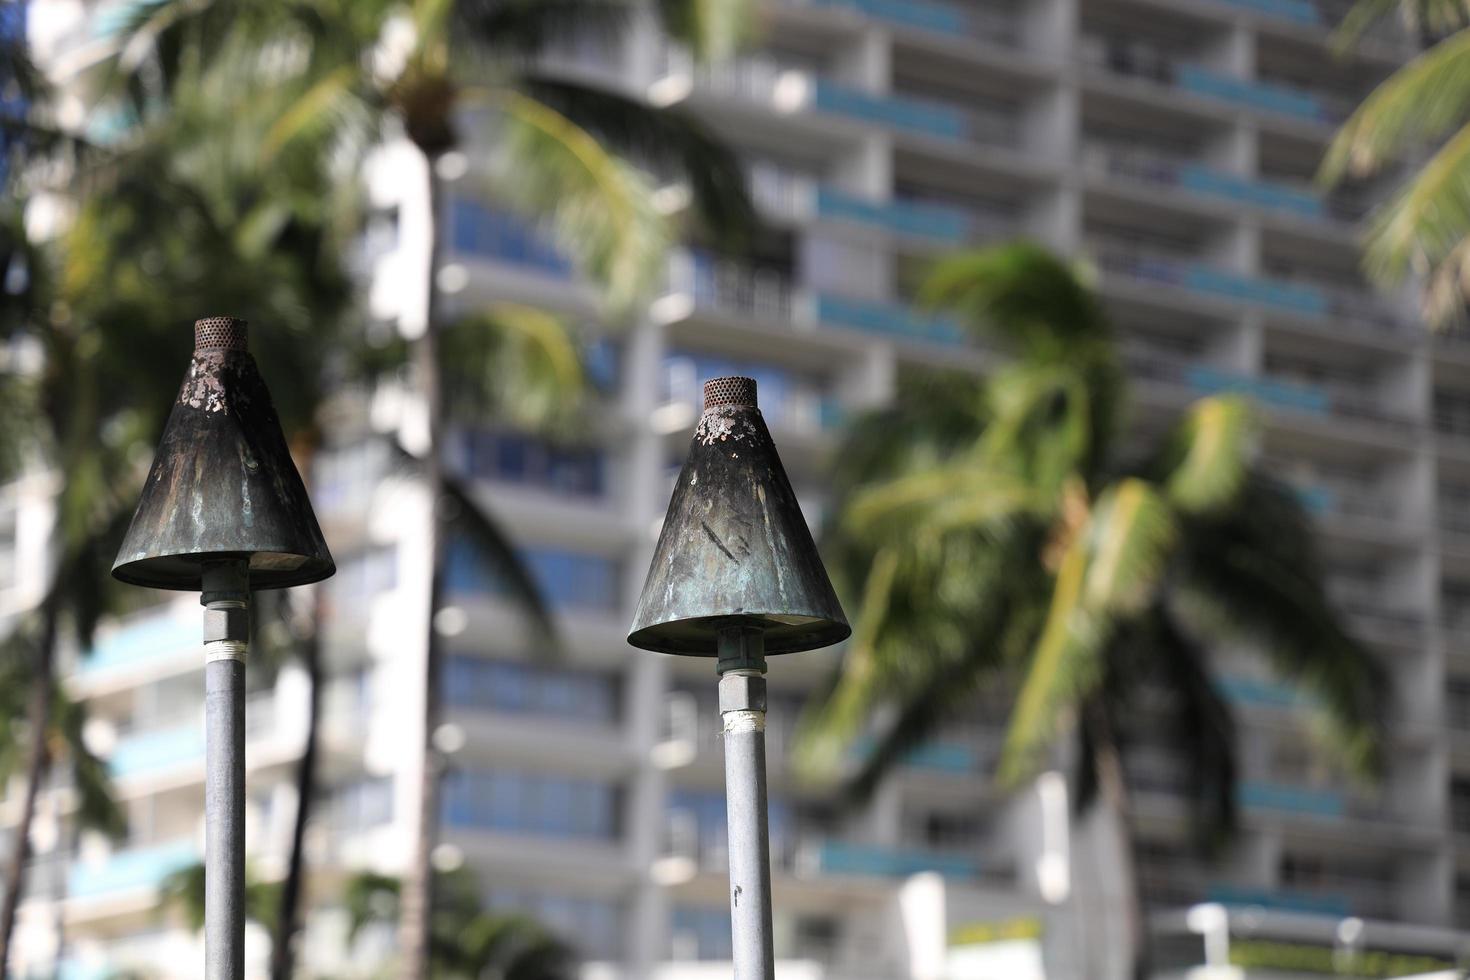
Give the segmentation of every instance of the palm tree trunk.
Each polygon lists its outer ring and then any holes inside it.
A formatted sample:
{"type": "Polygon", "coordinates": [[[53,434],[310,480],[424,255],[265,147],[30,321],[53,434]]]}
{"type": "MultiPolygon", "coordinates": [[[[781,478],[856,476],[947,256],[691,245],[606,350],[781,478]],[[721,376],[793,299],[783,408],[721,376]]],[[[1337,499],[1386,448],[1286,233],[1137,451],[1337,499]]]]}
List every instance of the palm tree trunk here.
{"type": "Polygon", "coordinates": [[[304,747],[297,767],[295,788],[297,801],[287,871],[282,887],[274,933],[270,970],[271,980],[290,980],[294,962],[294,940],[299,927],[299,909],[304,877],[304,839],[314,800],[323,674],[321,659],[321,624],[323,620],[325,590],[319,586],[313,598],[313,611],[308,633],[300,647],[300,656],[309,680],[307,727],[304,747]]]}
{"type": "Polygon", "coordinates": [[[20,816],[15,827],[12,851],[5,870],[3,897],[0,901],[0,976],[10,976],[9,962],[13,933],[29,855],[29,838],[41,786],[45,780],[49,758],[47,740],[55,691],[54,659],[59,613],[59,602],[54,588],[42,606],[42,629],[35,651],[27,713],[27,729],[30,738],[26,759],[26,784],[20,816]]]}
{"type": "Polygon", "coordinates": [[[441,764],[432,740],[440,718],[440,648],[433,620],[441,600],[445,515],[440,513],[444,490],[442,431],[443,407],[438,349],[436,300],[441,188],[435,170],[438,155],[425,152],[430,216],[430,241],[427,274],[428,278],[424,329],[414,346],[414,363],[424,401],[429,440],[423,468],[430,509],[430,575],[426,640],[422,780],[419,798],[419,822],[413,860],[405,875],[400,900],[399,941],[403,975],[408,980],[427,980],[429,973],[429,948],[433,893],[432,853],[437,840],[441,764]]]}
{"type": "Polygon", "coordinates": [[[1130,956],[1129,971],[1134,980],[1147,980],[1150,974],[1149,940],[1138,878],[1136,854],[1131,828],[1132,806],[1116,734],[1106,708],[1099,700],[1093,699],[1083,706],[1083,720],[1092,742],[1097,773],[1099,798],[1110,813],[1116,830],[1115,848],[1118,862],[1123,913],[1126,917],[1130,956]]]}

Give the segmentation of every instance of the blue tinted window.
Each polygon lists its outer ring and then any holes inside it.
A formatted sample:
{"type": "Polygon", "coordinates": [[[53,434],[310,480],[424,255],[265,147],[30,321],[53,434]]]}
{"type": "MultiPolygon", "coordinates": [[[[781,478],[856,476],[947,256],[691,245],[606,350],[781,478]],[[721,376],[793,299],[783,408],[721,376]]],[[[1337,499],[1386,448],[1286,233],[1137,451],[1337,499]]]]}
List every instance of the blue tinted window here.
{"type": "Polygon", "coordinates": [[[459,434],[460,467],[467,476],[533,486],[575,496],[599,497],[604,493],[605,456],[601,450],[590,447],[556,445],[519,433],[476,431],[459,434]]]}
{"type": "Polygon", "coordinates": [[[688,906],[680,905],[673,908],[671,928],[671,958],[677,959],[691,956],[698,960],[728,960],[732,958],[731,924],[728,909],[721,907],[688,906]]]}
{"type": "MultiPolygon", "coordinates": [[[[520,557],[547,603],[557,608],[614,609],[618,606],[619,564],[615,560],[600,556],[548,548],[530,548],[522,551],[520,557]]],[[[445,585],[449,594],[506,594],[504,582],[480,557],[468,541],[457,539],[450,542],[445,555],[445,585]]]]}
{"type": "Polygon", "coordinates": [[[450,220],[450,239],[455,250],[467,254],[484,256],[558,275],[569,274],[571,263],[522,219],[508,212],[461,199],[451,201],[450,220]]]}
{"type": "Polygon", "coordinates": [[[611,783],[549,774],[506,771],[452,771],[446,776],[441,812],[443,822],[451,826],[555,837],[611,840],[618,836],[618,788],[611,783]]]}

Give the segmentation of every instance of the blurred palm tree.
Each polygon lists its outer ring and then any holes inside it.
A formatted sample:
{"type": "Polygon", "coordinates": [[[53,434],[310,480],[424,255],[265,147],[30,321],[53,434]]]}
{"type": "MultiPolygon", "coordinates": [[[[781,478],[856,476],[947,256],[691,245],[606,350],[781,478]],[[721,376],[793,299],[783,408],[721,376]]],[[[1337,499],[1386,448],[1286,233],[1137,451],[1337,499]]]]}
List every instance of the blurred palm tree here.
{"type": "Polygon", "coordinates": [[[800,760],[809,773],[836,773],[856,737],[874,745],[850,780],[861,795],[958,711],[974,710],[980,690],[1002,678],[1019,684],[999,763],[999,781],[1013,788],[1034,774],[1059,736],[1070,732],[1078,742],[1078,807],[1100,800],[1113,814],[1132,907],[1133,945],[1141,969],[1145,960],[1123,762],[1128,720],[1163,690],[1171,750],[1184,754],[1201,837],[1218,840],[1234,820],[1235,761],[1232,714],[1212,683],[1204,644],[1233,634],[1257,643],[1278,672],[1317,697],[1334,751],[1363,774],[1376,767],[1383,678],[1369,654],[1346,634],[1325,595],[1312,535],[1296,497],[1251,466],[1253,428],[1247,406],[1234,398],[1204,398],[1192,404],[1169,440],[1143,460],[1124,459],[1120,442],[1125,386],[1111,327],[1099,301],[1065,264],[1037,246],[1015,245],[956,256],[941,263],[925,286],[925,299],[962,315],[976,337],[1002,344],[1015,356],[985,379],[928,376],[903,389],[895,406],[860,421],[846,439],[838,481],[839,516],[832,541],[835,569],[859,572],[847,592],[861,598],[853,638],[835,687],[804,721],[800,760]]]}
{"type": "MultiPolygon", "coordinates": [[[[556,319],[509,303],[447,316],[437,301],[439,246],[446,201],[440,173],[447,154],[471,148],[487,194],[542,223],[603,291],[611,311],[628,311],[656,279],[674,232],[671,217],[661,205],[656,178],[678,178],[687,186],[694,216],[717,240],[735,241],[752,219],[742,172],[731,155],[688,116],[545,69],[542,57],[563,41],[622,30],[640,8],[623,0],[392,0],[328,0],[310,5],[212,0],[152,0],[137,5],[101,75],[127,115],[145,118],[160,101],[207,76],[228,76],[238,111],[276,114],[259,150],[267,165],[289,160],[305,145],[316,153],[323,139],[350,173],[386,140],[405,139],[418,152],[431,226],[424,266],[422,310],[399,325],[410,341],[413,373],[426,410],[427,443],[415,456],[431,501],[429,610],[440,608],[446,544],[452,531],[470,537],[549,638],[552,628],[537,590],[511,543],[472,493],[444,469],[447,388],[479,392],[476,407],[516,412],[570,405],[582,386],[577,350],[556,319]]],[[[401,894],[403,975],[425,977],[432,887],[431,856],[437,833],[440,766],[431,741],[439,722],[440,642],[431,622],[426,629],[423,783],[419,803],[417,848],[401,894]]],[[[750,0],[662,0],[653,7],[670,33],[702,57],[730,53],[748,28],[750,0]]]]}
{"type": "MultiPolygon", "coordinates": [[[[27,684],[32,700],[24,733],[47,730],[56,688],[55,657],[61,623],[66,619],[83,649],[101,612],[152,600],[137,590],[113,591],[108,571],[136,501],[135,491],[159,434],[189,346],[185,327],[202,311],[224,309],[279,328],[259,338],[255,351],[272,383],[282,420],[302,448],[314,443],[309,424],[322,394],[323,354],[351,295],[340,252],[341,229],[322,220],[342,215],[335,183],[323,169],[297,160],[289,171],[240,167],[216,139],[219,132],[249,141],[251,119],[241,114],[222,126],[208,101],[217,94],[202,88],[176,106],[163,136],[119,150],[33,125],[10,147],[11,207],[0,229],[0,333],[11,355],[0,368],[8,424],[0,441],[0,462],[52,473],[58,489],[53,581],[35,616],[38,624],[13,636],[34,641],[27,684]],[[43,229],[38,240],[27,233],[26,216],[43,229]]],[[[0,909],[0,963],[4,962],[22,884],[29,828],[39,787],[52,757],[45,740],[27,739],[26,791],[5,878],[5,903],[0,909]]],[[[39,75],[31,75],[23,122],[45,121],[50,98],[39,75]]]]}
{"type": "MultiPolygon", "coordinates": [[[[535,921],[520,914],[486,912],[482,907],[476,880],[466,869],[437,874],[428,955],[432,975],[450,980],[474,980],[491,976],[508,980],[570,980],[577,975],[574,952],[535,921]]],[[[347,881],[345,903],[349,917],[349,939],[355,939],[365,927],[396,922],[403,884],[397,878],[365,872],[347,881]]]]}
{"type": "Polygon", "coordinates": [[[1359,0],[1339,29],[1339,44],[1352,45],[1371,24],[1395,16],[1420,43],[1421,53],[1382,82],[1341,127],[1323,162],[1318,179],[1326,186],[1371,177],[1396,163],[1426,155],[1427,159],[1373,215],[1368,222],[1364,265],[1371,279],[1393,286],[1412,276],[1424,279],[1423,306],[1432,323],[1443,324],[1462,315],[1470,289],[1470,186],[1463,177],[1470,164],[1470,34],[1470,5],[1463,0],[1359,0]]]}

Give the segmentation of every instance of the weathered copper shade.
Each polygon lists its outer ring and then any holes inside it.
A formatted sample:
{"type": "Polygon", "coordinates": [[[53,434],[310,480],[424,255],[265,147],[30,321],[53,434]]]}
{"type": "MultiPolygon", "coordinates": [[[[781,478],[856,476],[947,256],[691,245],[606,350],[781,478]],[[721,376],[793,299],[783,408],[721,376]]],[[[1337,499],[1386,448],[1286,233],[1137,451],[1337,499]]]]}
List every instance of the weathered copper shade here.
{"type": "Polygon", "coordinates": [[[704,384],[704,409],[674,491],[627,641],[643,649],[693,656],[716,656],[718,633],[736,626],[761,630],[766,654],[797,652],[838,643],[851,633],[757,404],[754,379],[721,377],[704,384]]]}
{"type": "Polygon", "coordinates": [[[154,588],[201,591],[204,565],[234,559],[248,559],[250,589],[293,587],[331,576],[336,569],[283,436],[270,396],[248,347],[245,321],[216,316],[195,323],[195,351],[174,405],[136,512],[113,567],[113,576],[127,583],[154,588]]]}

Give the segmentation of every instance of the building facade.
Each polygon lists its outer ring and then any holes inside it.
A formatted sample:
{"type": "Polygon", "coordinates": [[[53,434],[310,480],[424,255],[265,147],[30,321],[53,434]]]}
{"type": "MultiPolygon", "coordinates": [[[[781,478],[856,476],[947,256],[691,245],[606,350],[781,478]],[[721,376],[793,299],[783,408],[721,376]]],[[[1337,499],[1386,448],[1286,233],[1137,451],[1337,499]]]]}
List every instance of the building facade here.
{"type": "MultiPolygon", "coordinates": [[[[548,66],[663,105],[682,105],[740,149],[769,229],[738,262],[686,242],[646,315],[627,325],[601,324],[595,298],[545,238],[475,192],[474,152],[446,161],[441,265],[433,284],[450,310],[508,298],[548,308],[585,327],[598,417],[578,443],[553,443],[500,427],[458,431],[452,459],[510,529],[558,616],[566,652],[551,661],[470,550],[452,548],[437,627],[447,646],[441,863],[478,871],[489,906],[531,912],[577,945],[596,978],[697,978],[729,971],[722,784],[714,678],[708,664],[633,652],[623,639],[706,377],[748,374],[812,524],[826,505],[824,474],[845,418],[888,398],[899,376],[938,367],[984,371],[997,357],[911,302],[927,262],[952,249],[1026,236],[1089,263],[1122,334],[1133,386],[1131,428],[1154,437],[1195,397],[1224,390],[1251,394],[1267,419],[1262,452],[1318,519],[1335,601],[1394,677],[1386,784],[1356,789],[1309,748],[1308,704],[1247,651],[1217,651],[1218,684],[1240,716],[1242,832],[1218,861],[1193,854],[1178,768],[1165,753],[1138,753],[1129,774],[1139,802],[1134,835],[1164,976],[1207,962],[1207,937],[1224,935],[1249,975],[1310,976],[1345,954],[1396,976],[1454,960],[1470,937],[1470,675],[1470,347],[1421,329],[1410,297],[1384,298],[1360,279],[1356,233],[1374,188],[1324,195],[1311,182],[1325,145],[1349,108],[1412,50],[1388,31],[1339,58],[1328,45],[1338,0],[812,0],[764,6],[764,43],[729,64],[701,67],[643,23],[618,42],[568,43],[548,66]]],[[[975,705],[853,813],[789,774],[786,745],[802,702],[835,664],[833,652],[783,659],[770,678],[771,835],[782,977],[1118,977],[1118,873],[1096,821],[1074,822],[1057,777],[1008,799],[988,785],[1005,719],[1004,701],[975,705]]],[[[427,610],[424,494],[376,436],[416,437],[413,398],[389,383],[355,403],[361,427],[327,452],[312,475],[314,501],[340,569],[322,588],[329,619],[322,798],[310,839],[314,906],[303,948],[309,969],[339,976],[383,956],[392,937],[370,934],[349,948],[333,889],[355,868],[399,873],[411,854],[427,610]]],[[[64,778],[43,802],[18,951],[25,976],[192,975],[202,942],[158,908],[158,881],[200,857],[203,772],[198,606],[188,596],[110,625],[68,671],[129,814],[129,839],[113,844],[69,831],[64,778]]],[[[386,330],[421,330],[427,199],[413,153],[389,146],[371,176],[375,218],[364,256],[371,317],[386,330]]],[[[249,849],[260,875],[280,874],[295,806],[290,778],[306,725],[307,682],[289,665],[248,703],[249,849]]],[[[38,475],[7,488],[0,502],[0,617],[34,604],[49,522],[47,481],[38,475]]],[[[35,0],[31,28],[39,53],[60,58],[89,44],[85,5],[35,0]]]]}

